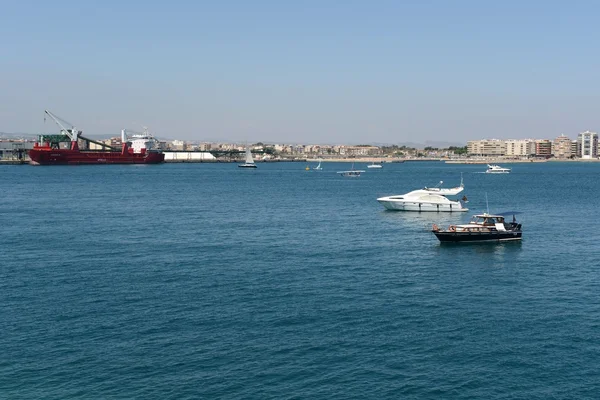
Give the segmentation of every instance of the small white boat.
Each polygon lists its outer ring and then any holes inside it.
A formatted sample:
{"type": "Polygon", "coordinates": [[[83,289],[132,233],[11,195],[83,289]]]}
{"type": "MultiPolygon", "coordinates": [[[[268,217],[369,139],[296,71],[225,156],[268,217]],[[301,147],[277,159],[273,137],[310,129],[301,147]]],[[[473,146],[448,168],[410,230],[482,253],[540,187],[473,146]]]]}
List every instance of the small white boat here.
{"type": "Polygon", "coordinates": [[[362,173],[366,171],[362,170],[355,170],[354,168],[354,164],[353,162],[351,170],[345,171],[340,171],[336,173],[340,174],[344,177],[359,177],[361,174],[362,173]]]}
{"type": "Polygon", "coordinates": [[[466,196],[457,201],[448,199],[446,196],[455,195],[463,191],[464,187],[461,178],[461,186],[454,188],[444,188],[438,187],[430,188],[426,187],[422,189],[412,191],[403,195],[397,195],[382,197],[377,199],[387,210],[400,211],[437,212],[464,212],[469,210],[463,205],[468,201],[466,196]]]}
{"type": "Polygon", "coordinates": [[[313,170],[322,170],[323,168],[321,166],[321,161],[323,160],[319,160],[319,164],[315,167],[314,166],[313,170]]]}
{"type": "Polygon", "coordinates": [[[488,168],[486,171],[486,173],[510,173],[512,169],[508,168],[504,168],[498,165],[494,165],[488,164],[488,168]]]}
{"type": "Polygon", "coordinates": [[[238,167],[243,168],[257,168],[252,157],[250,147],[246,147],[245,163],[243,164],[239,164],[238,167]]]}
{"type": "Polygon", "coordinates": [[[367,166],[367,168],[382,168],[382,165],[380,164],[375,164],[375,162],[372,162],[372,164],[367,166]]]}

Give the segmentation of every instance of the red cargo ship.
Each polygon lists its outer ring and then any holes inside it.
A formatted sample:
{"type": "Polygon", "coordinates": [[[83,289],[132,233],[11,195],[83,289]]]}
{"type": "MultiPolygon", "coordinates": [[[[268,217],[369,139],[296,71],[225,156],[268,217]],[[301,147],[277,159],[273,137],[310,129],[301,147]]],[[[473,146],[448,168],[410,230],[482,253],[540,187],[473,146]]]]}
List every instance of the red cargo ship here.
{"type": "Polygon", "coordinates": [[[77,142],[71,142],[71,149],[57,149],[52,147],[47,143],[40,146],[37,142],[29,153],[32,165],[58,165],[81,164],[155,164],[164,162],[164,154],[156,151],[142,149],[141,153],[134,153],[133,149],[129,147],[127,143],[123,143],[123,147],[121,152],[115,151],[81,151],[78,149],[77,142]]]}
{"type": "Polygon", "coordinates": [[[61,136],[66,136],[70,141],[70,149],[60,149],[58,139],[45,141],[43,135],[29,152],[31,163],[35,165],[65,165],[88,164],[155,164],[164,162],[164,154],[157,150],[153,149],[156,140],[146,132],[142,134],[133,135],[129,142],[125,130],[122,130],[122,149],[119,151],[107,145],[80,136],[81,131],[74,129],[66,129],[59,121],[60,119],[48,111],[45,112],[61,127],[61,136]],[[113,151],[90,151],[80,150],[78,143],[79,138],[94,143],[113,149],[113,151]]]}

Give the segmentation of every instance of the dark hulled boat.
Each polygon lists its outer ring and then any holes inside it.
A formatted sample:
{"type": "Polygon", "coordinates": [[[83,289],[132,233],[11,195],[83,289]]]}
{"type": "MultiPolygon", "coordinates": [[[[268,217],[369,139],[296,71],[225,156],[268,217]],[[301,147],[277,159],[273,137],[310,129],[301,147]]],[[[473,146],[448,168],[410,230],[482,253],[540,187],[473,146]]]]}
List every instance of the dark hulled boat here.
{"type": "Polygon", "coordinates": [[[446,229],[440,229],[437,225],[433,225],[432,231],[442,243],[484,242],[492,242],[517,241],[522,239],[522,228],[521,224],[517,222],[513,214],[513,221],[506,223],[504,215],[493,215],[485,213],[484,214],[474,215],[469,224],[451,225],[446,229]]]}

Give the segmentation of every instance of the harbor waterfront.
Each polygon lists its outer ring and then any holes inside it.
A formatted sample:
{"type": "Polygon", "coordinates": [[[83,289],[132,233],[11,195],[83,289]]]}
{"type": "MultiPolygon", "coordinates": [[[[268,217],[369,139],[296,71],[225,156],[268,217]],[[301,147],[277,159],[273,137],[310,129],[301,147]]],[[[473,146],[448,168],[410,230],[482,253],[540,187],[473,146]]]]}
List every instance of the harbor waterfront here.
{"type": "MultiPolygon", "coordinates": [[[[512,164],[515,163],[545,163],[564,162],[568,163],[579,162],[598,162],[600,159],[527,159],[493,158],[480,159],[468,158],[461,158],[455,159],[422,157],[418,158],[379,158],[371,157],[349,158],[308,158],[291,157],[287,158],[273,158],[265,160],[257,159],[256,163],[287,162],[307,162],[318,163],[319,161],[327,163],[378,163],[382,164],[393,163],[416,162],[431,162],[435,161],[444,162],[450,164],[477,164],[500,163],[512,164]]],[[[165,163],[240,163],[244,159],[232,158],[226,159],[211,157],[209,152],[174,152],[170,151],[165,153],[165,163]]],[[[0,165],[25,165],[30,163],[29,156],[22,159],[12,158],[0,159],[0,165]]]]}
{"type": "Polygon", "coordinates": [[[390,163],[350,180],[337,175],[349,165],[323,161],[322,170],[305,170],[306,162],[261,163],[257,169],[241,169],[230,163],[32,167],[8,165],[2,167],[0,214],[5,222],[0,234],[3,251],[0,273],[0,397],[10,399],[41,398],[137,398],[152,399],[179,398],[468,399],[492,397],[502,399],[597,398],[599,392],[600,232],[592,226],[600,191],[600,164],[575,162],[514,164],[510,174],[486,174],[484,165],[425,162],[390,163]],[[486,194],[491,212],[519,210],[524,232],[522,243],[440,245],[430,227],[466,223],[472,215],[486,211],[486,194]],[[453,186],[463,175],[469,213],[386,212],[375,199],[445,182],[453,186]]]}

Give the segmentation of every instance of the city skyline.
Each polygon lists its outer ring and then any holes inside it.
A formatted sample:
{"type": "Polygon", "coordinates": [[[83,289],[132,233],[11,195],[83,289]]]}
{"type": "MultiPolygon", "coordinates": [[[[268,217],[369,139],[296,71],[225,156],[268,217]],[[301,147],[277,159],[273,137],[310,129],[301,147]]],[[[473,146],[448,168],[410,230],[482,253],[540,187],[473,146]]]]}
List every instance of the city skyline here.
{"type": "Polygon", "coordinates": [[[5,44],[6,59],[1,65],[0,131],[13,132],[52,132],[57,130],[51,121],[43,122],[43,109],[50,109],[90,135],[117,135],[121,128],[139,129],[143,124],[158,136],[194,141],[278,142],[289,143],[424,143],[435,141],[462,143],[484,137],[513,138],[571,136],[600,125],[595,47],[597,3],[582,1],[572,5],[509,1],[492,5],[467,0],[451,4],[440,1],[404,2],[303,2],[299,4],[281,4],[275,1],[202,3],[106,2],[101,6],[63,1],[48,4],[9,3],[3,9],[5,20],[0,33],[12,39],[5,44]]]}

